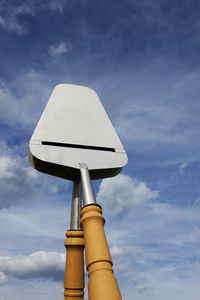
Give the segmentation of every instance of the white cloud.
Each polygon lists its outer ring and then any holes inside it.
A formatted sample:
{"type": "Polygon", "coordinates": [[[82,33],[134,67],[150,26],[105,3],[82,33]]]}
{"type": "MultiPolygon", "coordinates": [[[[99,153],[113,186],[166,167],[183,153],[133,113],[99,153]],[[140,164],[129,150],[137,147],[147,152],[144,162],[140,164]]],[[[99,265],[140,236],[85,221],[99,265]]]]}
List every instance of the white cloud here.
{"type": "Polygon", "coordinates": [[[200,197],[198,197],[195,201],[195,205],[198,206],[200,206],[200,197]]]}
{"type": "Polygon", "coordinates": [[[160,218],[160,221],[165,220],[163,221],[168,222],[172,224],[172,222],[191,222],[193,221],[198,222],[199,220],[199,209],[192,207],[188,207],[176,205],[174,205],[166,203],[156,203],[150,205],[151,211],[153,216],[157,218],[160,218]]]}
{"type": "Polygon", "coordinates": [[[140,291],[152,288],[153,287],[143,281],[146,280],[143,278],[145,277],[141,275],[139,276],[131,278],[133,279],[131,280],[134,285],[134,287],[135,289],[140,291]]]}
{"type": "Polygon", "coordinates": [[[4,29],[10,32],[14,32],[19,35],[22,35],[27,32],[25,31],[27,30],[26,26],[19,21],[18,17],[21,15],[34,15],[34,11],[32,7],[26,4],[22,4],[21,6],[15,6],[11,8],[8,8],[5,12],[4,11],[5,15],[4,17],[0,16],[0,26],[4,29]]]}
{"type": "MultiPolygon", "coordinates": [[[[199,100],[198,102],[199,88],[198,79],[200,74],[199,69],[194,70],[190,72],[186,72],[179,67],[176,71],[171,72],[165,62],[161,58],[150,62],[141,70],[136,69],[134,75],[132,71],[128,71],[113,83],[109,76],[104,83],[107,88],[106,92],[108,111],[111,115],[120,136],[125,142],[128,147],[133,149],[138,152],[151,152],[155,149],[162,149],[166,152],[166,146],[170,153],[175,150],[179,150],[179,165],[182,160],[181,154],[190,149],[187,159],[191,159],[191,153],[197,157],[199,156],[197,151],[199,142],[198,136],[199,120],[199,100]],[[115,92],[119,85],[121,89],[119,93],[115,92]]],[[[177,155],[172,157],[177,159],[177,155]]]]}
{"type": "Polygon", "coordinates": [[[0,272],[0,285],[1,285],[7,282],[7,276],[2,272],[0,272]]]}
{"type": "Polygon", "coordinates": [[[151,293],[153,299],[185,299],[183,300],[191,299],[198,300],[199,298],[200,287],[199,286],[199,279],[200,271],[199,266],[191,264],[191,268],[186,270],[179,268],[171,266],[154,266],[145,272],[145,281],[148,285],[152,287],[153,289],[151,293]]]}
{"type": "Polygon", "coordinates": [[[39,77],[40,75],[36,70],[32,69],[27,73],[27,77],[31,79],[35,79],[39,77]]]}
{"type": "Polygon", "coordinates": [[[133,98],[133,104],[129,105],[122,111],[121,115],[118,120],[117,129],[120,135],[129,141],[146,142],[155,142],[161,144],[183,144],[187,142],[187,137],[181,132],[174,129],[179,126],[179,122],[184,121],[188,118],[182,111],[176,112],[174,108],[164,103],[157,103],[148,99],[143,100],[141,102],[133,98]]]}
{"type": "Polygon", "coordinates": [[[3,27],[5,24],[5,20],[1,15],[0,17],[0,23],[3,27]]]}
{"type": "Polygon", "coordinates": [[[34,3],[31,4],[34,5],[35,10],[39,10],[40,11],[45,10],[43,11],[48,10],[56,12],[62,14],[64,10],[66,4],[66,0],[56,0],[58,1],[51,0],[47,0],[44,2],[43,0],[43,2],[39,0],[35,0],[34,3]]]}
{"type": "Polygon", "coordinates": [[[65,0],[53,1],[55,0],[51,1],[47,4],[47,8],[49,8],[49,10],[56,11],[62,14],[64,9],[65,4],[65,0]]]}
{"type": "Polygon", "coordinates": [[[14,167],[15,167],[17,162],[13,158],[6,156],[0,156],[0,179],[6,178],[10,178],[15,176],[15,175],[13,171],[14,167]]]}
{"type": "Polygon", "coordinates": [[[0,121],[9,126],[19,124],[26,128],[27,125],[36,124],[40,117],[45,101],[46,103],[50,94],[47,86],[45,86],[44,82],[36,78],[37,74],[32,72],[28,74],[26,73],[22,75],[14,82],[10,82],[6,83],[0,81],[0,121]],[[14,92],[16,86],[19,88],[20,96],[14,92]],[[33,75],[35,80],[29,80],[31,79],[26,77],[30,76],[33,78],[33,75]]]}
{"type": "Polygon", "coordinates": [[[56,57],[57,57],[63,54],[68,53],[71,48],[72,47],[70,42],[68,41],[66,42],[61,42],[58,44],[57,45],[55,44],[48,47],[48,51],[51,56],[56,57]]]}
{"type": "Polygon", "coordinates": [[[154,202],[154,201],[141,206],[136,210],[130,209],[123,221],[118,217],[117,219],[110,218],[111,208],[108,211],[105,228],[109,242],[112,246],[110,248],[114,263],[114,271],[117,271],[120,280],[128,282],[133,285],[127,284],[128,289],[123,285],[123,293],[130,291],[130,296],[124,297],[126,299],[160,299],[163,290],[166,299],[174,298],[175,299],[187,299],[189,298],[198,300],[199,286],[198,279],[200,274],[199,255],[200,234],[199,227],[199,208],[195,207],[186,207],[180,203],[180,206],[172,204],[154,202]],[[135,246],[129,246],[130,244],[135,246]]]}
{"type": "MultiPolygon", "coordinates": [[[[62,189],[66,190],[70,184],[69,181],[44,174],[37,171],[31,166],[28,160],[28,155],[24,157],[20,156],[19,154],[15,153],[15,149],[9,148],[4,143],[0,143],[0,208],[6,208],[17,205],[21,203],[33,200],[35,196],[38,191],[48,193],[48,195],[52,194],[56,194],[62,189]]],[[[27,145],[23,145],[27,148],[24,150],[28,150],[27,145]]]]}
{"type": "Polygon", "coordinates": [[[54,281],[46,279],[44,280],[39,279],[37,280],[32,280],[28,281],[18,280],[17,283],[11,281],[1,286],[1,300],[8,300],[12,299],[14,294],[14,296],[15,300],[23,300],[27,299],[32,300],[36,300],[34,299],[41,300],[47,299],[49,300],[62,299],[63,297],[63,282],[54,281]]]}
{"type": "Polygon", "coordinates": [[[178,233],[172,237],[167,239],[166,241],[171,244],[173,245],[186,246],[188,244],[194,244],[192,245],[198,244],[196,245],[200,244],[200,228],[194,227],[186,232],[178,233]]]}
{"type": "Polygon", "coordinates": [[[4,123],[10,125],[19,121],[25,123],[30,123],[32,120],[31,116],[27,114],[26,116],[26,112],[25,112],[22,99],[18,100],[11,90],[5,86],[4,86],[0,88],[0,120],[4,123]]]}
{"type": "Polygon", "coordinates": [[[28,28],[27,24],[22,23],[22,21],[18,19],[22,15],[30,15],[35,16],[37,13],[37,11],[43,11],[48,10],[60,13],[63,13],[65,2],[64,0],[59,0],[55,1],[49,0],[45,1],[45,3],[41,3],[41,1],[35,0],[36,1],[27,0],[26,3],[20,4],[22,5],[14,6],[15,5],[10,6],[8,2],[4,1],[1,1],[0,6],[1,4],[1,11],[2,15],[0,15],[0,27],[9,32],[13,32],[19,35],[27,34],[28,28]]]}
{"type": "Polygon", "coordinates": [[[37,171],[32,167],[26,167],[24,168],[23,168],[26,173],[27,171],[27,175],[31,178],[37,178],[39,175],[38,171],[37,171]]]}
{"type": "MultiPolygon", "coordinates": [[[[0,89],[0,119],[7,124],[10,120],[15,120],[19,111],[18,112],[17,103],[15,103],[14,95],[12,94],[11,90],[6,87],[7,86],[2,86],[0,89]]],[[[14,121],[10,121],[12,122],[14,121]]]]}
{"type": "Polygon", "coordinates": [[[180,173],[183,174],[185,169],[188,165],[188,163],[182,163],[179,167],[180,173]]]}
{"type": "MultiPolygon", "coordinates": [[[[46,246],[50,250],[49,244],[45,244],[47,239],[52,242],[50,243],[58,249],[64,249],[63,243],[65,238],[65,229],[69,222],[70,218],[70,209],[69,205],[60,203],[58,197],[54,197],[54,201],[53,205],[50,198],[45,199],[46,195],[37,198],[37,201],[19,206],[11,207],[8,209],[0,209],[1,246],[0,249],[5,250],[8,241],[16,241],[16,248],[23,249],[29,249],[26,251],[36,251],[46,246]],[[52,244],[53,240],[55,244],[52,244]]],[[[71,202],[71,195],[68,195],[67,200],[71,202]]],[[[4,253],[6,251],[1,251],[0,255],[5,256],[4,253]]],[[[10,246],[8,246],[9,250],[10,246]]]]}
{"type": "Polygon", "coordinates": [[[139,247],[123,245],[124,246],[122,246],[115,245],[110,248],[111,256],[113,257],[117,256],[132,255],[136,255],[141,254],[141,249],[139,247]]]}
{"type": "Polygon", "coordinates": [[[113,214],[118,214],[129,210],[142,204],[150,200],[158,197],[159,195],[158,191],[155,191],[148,188],[144,182],[138,182],[134,180],[128,176],[120,174],[116,177],[112,178],[104,179],[101,184],[97,196],[97,201],[102,204],[104,208],[109,209],[110,214],[115,215],[113,214]]]}
{"type": "Polygon", "coordinates": [[[12,152],[12,150],[8,149],[6,145],[1,143],[0,146],[0,208],[9,207],[16,204],[32,198],[34,194],[34,190],[32,186],[31,178],[34,176],[30,172],[29,168],[26,167],[26,160],[19,155],[12,152]]]}
{"type": "Polygon", "coordinates": [[[16,279],[20,279],[27,280],[25,279],[44,278],[48,278],[56,281],[63,280],[64,273],[65,259],[65,255],[61,253],[55,252],[50,252],[40,251],[31,254],[27,256],[12,256],[0,257],[0,267],[1,271],[0,275],[0,279],[5,282],[6,278],[11,277],[16,279]]]}

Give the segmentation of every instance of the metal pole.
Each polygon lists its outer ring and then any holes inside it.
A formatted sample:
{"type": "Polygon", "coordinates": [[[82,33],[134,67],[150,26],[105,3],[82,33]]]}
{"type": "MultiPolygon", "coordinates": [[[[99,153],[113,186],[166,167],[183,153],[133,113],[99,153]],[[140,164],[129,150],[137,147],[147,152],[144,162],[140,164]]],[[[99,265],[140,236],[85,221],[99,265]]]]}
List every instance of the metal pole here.
{"type": "Polygon", "coordinates": [[[79,184],[75,182],[74,181],[73,185],[72,202],[71,213],[70,230],[81,230],[80,223],[80,211],[81,207],[80,192],[80,184],[79,184]]]}
{"type": "Polygon", "coordinates": [[[87,164],[80,164],[81,181],[82,185],[83,195],[83,200],[84,206],[91,204],[96,204],[96,200],[95,198],[93,189],[89,173],[87,164]]]}

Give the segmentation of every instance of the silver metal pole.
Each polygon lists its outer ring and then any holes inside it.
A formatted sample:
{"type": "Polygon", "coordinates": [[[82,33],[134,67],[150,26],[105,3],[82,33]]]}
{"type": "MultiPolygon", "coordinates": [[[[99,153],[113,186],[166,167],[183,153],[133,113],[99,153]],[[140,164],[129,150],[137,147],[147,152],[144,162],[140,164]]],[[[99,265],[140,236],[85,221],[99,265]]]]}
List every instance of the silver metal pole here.
{"type": "Polygon", "coordinates": [[[81,230],[80,223],[80,211],[81,207],[80,190],[80,185],[74,181],[73,186],[72,200],[71,213],[70,230],[81,230]]]}
{"type": "Polygon", "coordinates": [[[93,189],[89,173],[88,168],[86,164],[80,164],[81,181],[82,185],[83,195],[83,200],[84,206],[88,205],[89,204],[96,204],[96,200],[95,198],[93,189]]]}

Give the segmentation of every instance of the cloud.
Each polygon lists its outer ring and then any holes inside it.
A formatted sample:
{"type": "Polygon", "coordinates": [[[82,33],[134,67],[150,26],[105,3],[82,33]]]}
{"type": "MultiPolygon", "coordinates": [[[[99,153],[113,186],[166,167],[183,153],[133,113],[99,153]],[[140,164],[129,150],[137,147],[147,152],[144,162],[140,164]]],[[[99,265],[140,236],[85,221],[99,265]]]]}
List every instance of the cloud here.
{"type": "Polygon", "coordinates": [[[57,0],[56,2],[51,0],[47,0],[45,4],[40,1],[36,0],[34,1],[28,0],[24,3],[20,5],[13,5],[11,6],[8,2],[4,1],[1,1],[0,6],[2,14],[1,16],[0,14],[0,27],[9,32],[13,32],[18,35],[20,36],[26,34],[28,30],[28,25],[24,23],[20,20],[20,16],[25,15],[30,15],[35,17],[36,16],[38,11],[43,11],[47,10],[56,12],[63,13],[65,2],[64,0],[57,0]]]}
{"type": "Polygon", "coordinates": [[[56,57],[57,57],[63,54],[68,53],[71,48],[72,47],[70,42],[68,41],[66,42],[60,42],[59,44],[55,45],[53,45],[49,46],[48,51],[51,56],[56,57]]]}
{"type": "Polygon", "coordinates": [[[139,247],[123,245],[124,246],[121,246],[115,245],[111,247],[110,250],[112,257],[118,256],[131,255],[136,255],[141,253],[141,249],[139,247]]]}
{"type": "Polygon", "coordinates": [[[27,299],[32,300],[36,300],[34,299],[40,300],[49,299],[47,300],[62,299],[63,297],[63,282],[54,281],[46,279],[44,280],[39,279],[37,280],[33,280],[27,281],[19,280],[16,282],[11,281],[1,286],[1,300],[8,300],[12,299],[14,294],[15,300],[23,300],[27,299]]]}
{"type": "Polygon", "coordinates": [[[167,239],[166,242],[173,245],[183,246],[199,244],[200,242],[200,229],[196,227],[193,228],[187,231],[187,234],[186,232],[182,233],[178,233],[172,237],[167,239]]]}
{"type": "Polygon", "coordinates": [[[39,73],[32,70],[20,75],[15,81],[7,82],[0,81],[0,122],[9,126],[15,125],[22,125],[24,130],[29,129],[28,126],[37,124],[37,120],[38,121],[41,114],[44,103],[46,103],[50,94],[48,87],[44,82],[44,78],[39,76],[39,73]],[[16,85],[18,87],[17,94],[15,89],[16,85]]]}
{"type": "Polygon", "coordinates": [[[10,256],[0,257],[0,268],[1,272],[0,275],[0,279],[3,283],[6,282],[6,278],[13,278],[23,280],[40,278],[51,279],[57,281],[63,280],[64,276],[65,256],[64,254],[56,252],[50,252],[40,251],[31,254],[27,256],[10,256]]]}
{"type": "Polygon", "coordinates": [[[0,120],[7,124],[8,123],[11,121],[11,122],[16,121],[17,116],[19,112],[15,98],[11,90],[6,86],[2,84],[1,83],[0,92],[0,120]]]}
{"type": "MultiPolygon", "coordinates": [[[[198,300],[200,290],[198,278],[199,279],[200,270],[199,265],[195,264],[191,264],[190,268],[185,270],[176,266],[169,266],[155,265],[147,270],[146,271],[144,277],[144,281],[146,285],[152,287],[151,296],[152,294],[152,299],[170,299],[170,298],[187,300],[188,298],[198,300]]],[[[146,293],[145,298],[146,300],[147,295],[146,293]]],[[[150,291],[147,291],[148,295],[150,291]]]]}
{"type": "Polygon", "coordinates": [[[123,286],[122,291],[125,299],[161,299],[163,294],[165,300],[173,298],[187,300],[189,298],[197,300],[200,292],[199,281],[200,270],[199,259],[199,211],[194,207],[190,208],[186,207],[160,203],[156,202],[148,202],[146,206],[141,206],[136,210],[130,211],[123,220],[117,220],[117,222],[107,222],[105,226],[112,244],[111,251],[113,258],[114,266],[114,270],[119,279],[119,283],[126,282],[123,286]],[[122,244],[118,245],[119,240],[122,244]]]}
{"type": "Polygon", "coordinates": [[[3,26],[5,25],[5,19],[4,18],[0,16],[0,25],[3,26]]]}
{"type": "Polygon", "coordinates": [[[149,152],[156,149],[162,149],[166,152],[166,145],[169,154],[178,150],[182,149],[182,156],[185,151],[189,150],[189,156],[191,159],[191,153],[198,155],[196,150],[198,146],[199,111],[199,104],[198,99],[199,91],[198,80],[200,73],[199,69],[187,71],[179,65],[175,71],[172,67],[173,60],[160,58],[148,62],[143,70],[136,70],[134,76],[131,70],[127,70],[124,75],[121,75],[120,82],[115,82],[116,86],[112,86],[112,93],[118,84],[122,87],[120,93],[116,95],[116,101],[117,105],[113,108],[114,112],[110,108],[114,120],[115,126],[120,136],[130,148],[140,152],[149,152]],[[126,76],[127,82],[124,79],[126,76]]]}
{"type": "MultiPolygon", "coordinates": [[[[51,251],[56,251],[64,248],[63,244],[65,235],[65,228],[69,226],[71,209],[70,208],[70,204],[62,204],[58,196],[53,198],[47,197],[46,195],[37,198],[37,202],[33,202],[19,206],[11,207],[8,209],[0,209],[1,246],[0,250],[11,249],[14,248],[8,244],[16,240],[15,247],[16,252],[19,248],[20,253],[38,251],[45,248],[51,251]]],[[[71,195],[68,195],[67,200],[71,203],[71,195]]],[[[6,256],[3,251],[1,256],[6,256]]]]}
{"type": "Polygon", "coordinates": [[[7,276],[2,272],[0,272],[0,285],[1,285],[7,282],[7,276]]]}
{"type": "Polygon", "coordinates": [[[139,276],[131,278],[133,279],[131,280],[134,285],[134,288],[137,290],[141,291],[146,290],[151,288],[153,287],[148,284],[144,282],[145,278],[144,280],[144,276],[141,275],[139,276]]]}
{"type": "Polygon", "coordinates": [[[120,214],[120,213],[129,211],[129,210],[138,206],[150,200],[158,197],[159,195],[158,191],[155,191],[148,188],[144,182],[138,182],[134,180],[128,176],[120,174],[116,177],[107,179],[104,179],[100,185],[99,191],[97,195],[97,202],[101,203],[105,209],[108,209],[111,214],[114,215],[120,214]]]}
{"type": "Polygon", "coordinates": [[[182,163],[179,167],[180,173],[183,174],[185,170],[185,169],[188,165],[190,163],[182,163]]]}
{"type": "Polygon", "coordinates": [[[13,171],[14,165],[16,165],[16,161],[14,161],[11,157],[5,156],[0,156],[0,179],[7,178],[11,178],[15,176],[14,172],[13,171]]]}
{"type": "Polygon", "coordinates": [[[64,10],[65,2],[67,1],[63,0],[55,1],[53,0],[52,2],[52,0],[48,2],[46,6],[48,6],[46,7],[50,9],[48,10],[56,11],[62,14],[64,10]]]}
{"type": "Polygon", "coordinates": [[[26,26],[19,21],[19,17],[22,15],[34,15],[34,11],[31,6],[30,6],[26,4],[23,4],[19,6],[10,7],[5,10],[4,11],[4,15],[2,16],[0,16],[0,25],[1,27],[9,32],[13,32],[17,34],[17,35],[21,35],[25,34],[27,30],[26,26]]]}
{"type": "Polygon", "coordinates": [[[1,143],[0,146],[0,208],[9,207],[17,204],[32,198],[34,194],[34,190],[32,186],[32,182],[31,181],[34,175],[26,165],[26,160],[19,155],[12,153],[12,150],[8,149],[6,145],[1,143]]]}
{"type": "MultiPolygon", "coordinates": [[[[44,192],[50,196],[52,194],[58,194],[60,190],[65,191],[68,189],[69,185],[69,181],[68,181],[41,173],[35,170],[30,164],[28,160],[28,154],[24,157],[17,153],[15,147],[10,148],[4,143],[0,143],[0,208],[6,208],[27,202],[28,202],[34,199],[36,195],[41,194],[44,192]]],[[[22,147],[25,148],[25,153],[27,153],[28,149],[27,143],[22,147]]]]}
{"type": "Polygon", "coordinates": [[[32,69],[27,73],[27,77],[31,79],[35,79],[39,77],[40,75],[36,70],[32,69]]]}
{"type": "MultiPolygon", "coordinates": [[[[157,201],[153,201],[137,208],[137,210],[131,209],[122,222],[120,218],[115,219],[109,218],[111,207],[108,212],[109,213],[105,227],[107,232],[108,242],[112,245],[110,249],[113,257],[114,265],[114,269],[120,273],[120,277],[125,279],[133,284],[132,288],[129,286],[132,296],[140,292],[146,293],[144,299],[148,298],[147,294],[154,299],[160,299],[161,290],[160,284],[166,292],[168,287],[175,295],[175,290],[180,294],[179,299],[188,290],[190,295],[196,295],[192,291],[191,285],[195,290],[199,290],[198,284],[196,278],[199,278],[199,253],[200,233],[199,226],[200,222],[199,213],[199,208],[184,206],[182,202],[178,205],[163,203],[157,201]],[[182,284],[185,288],[183,293],[181,289],[182,284]]],[[[165,298],[170,300],[170,294],[165,298]]]]}

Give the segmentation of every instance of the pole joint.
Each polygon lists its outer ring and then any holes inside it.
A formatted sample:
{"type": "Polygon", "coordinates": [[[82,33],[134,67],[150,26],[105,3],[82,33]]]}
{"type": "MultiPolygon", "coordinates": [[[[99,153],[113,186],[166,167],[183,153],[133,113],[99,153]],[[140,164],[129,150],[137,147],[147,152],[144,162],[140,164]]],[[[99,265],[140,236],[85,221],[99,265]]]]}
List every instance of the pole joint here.
{"type": "Polygon", "coordinates": [[[80,170],[81,180],[83,195],[83,202],[84,206],[91,204],[96,204],[96,201],[93,189],[87,164],[80,163],[80,170]]]}

